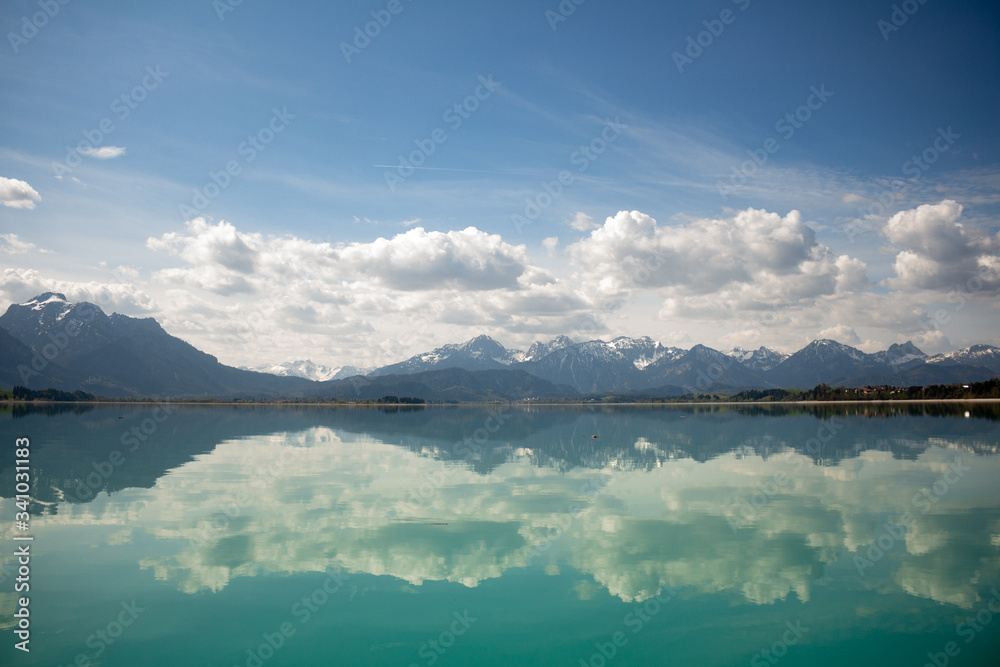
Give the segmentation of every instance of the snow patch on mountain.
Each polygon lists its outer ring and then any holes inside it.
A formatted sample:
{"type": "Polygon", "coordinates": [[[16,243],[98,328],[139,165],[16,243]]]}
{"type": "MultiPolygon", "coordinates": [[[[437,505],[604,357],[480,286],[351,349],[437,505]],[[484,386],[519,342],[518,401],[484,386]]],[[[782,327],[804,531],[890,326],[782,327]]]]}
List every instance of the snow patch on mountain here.
{"type": "MultiPolygon", "coordinates": [[[[316,381],[324,381],[336,379],[343,368],[354,368],[352,367],[331,367],[316,363],[310,360],[297,360],[280,364],[257,366],[253,367],[241,366],[240,369],[280,376],[291,377],[299,377],[316,381]]],[[[351,373],[355,375],[360,373],[351,373]]]]}
{"type": "Polygon", "coordinates": [[[70,308],[72,305],[63,294],[47,292],[19,305],[29,307],[34,311],[39,311],[45,309],[45,307],[51,304],[63,304],[70,308]]]}
{"type": "Polygon", "coordinates": [[[935,355],[926,359],[926,363],[947,365],[962,364],[987,368],[1000,374],[1000,347],[989,345],[974,345],[948,353],[935,355]]]}
{"type": "Polygon", "coordinates": [[[763,346],[755,350],[751,350],[740,347],[735,347],[726,354],[735,358],[742,363],[750,368],[760,371],[767,371],[776,366],[789,357],[790,355],[784,354],[763,346]]]}

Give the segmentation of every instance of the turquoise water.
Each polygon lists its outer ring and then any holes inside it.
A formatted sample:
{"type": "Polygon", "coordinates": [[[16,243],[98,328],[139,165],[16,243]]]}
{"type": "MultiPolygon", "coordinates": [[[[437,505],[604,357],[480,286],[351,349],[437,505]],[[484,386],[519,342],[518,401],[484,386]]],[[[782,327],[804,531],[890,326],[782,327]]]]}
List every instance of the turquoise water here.
{"type": "Polygon", "coordinates": [[[406,410],[225,407],[174,407],[170,414],[145,406],[0,413],[0,510],[1,517],[0,665],[594,665],[1000,665],[1000,415],[994,405],[795,408],[434,407],[406,410]],[[29,654],[15,649],[16,563],[14,535],[31,535],[29,654]],[[15,530],[14,439],[31,438],[30,530],[15,530]]]}

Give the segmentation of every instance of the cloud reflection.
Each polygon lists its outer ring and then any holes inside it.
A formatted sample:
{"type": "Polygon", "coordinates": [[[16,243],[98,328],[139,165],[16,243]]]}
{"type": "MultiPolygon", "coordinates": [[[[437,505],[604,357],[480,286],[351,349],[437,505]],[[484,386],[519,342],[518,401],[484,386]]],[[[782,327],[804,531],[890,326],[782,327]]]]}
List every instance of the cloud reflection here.
{"type": "MultiPolygon", "coordinates": [[[[977,602],[976,583],[997,578],[1000,555],[1000,518],[995,480],[1000,478],[1000,457],[976,456],[942,441],[907,461],[874,450],[825,468],[791,450],[767,457],[734,452],[705,461],[669,459],[650,469],[623,469],[610,462],[604,469],[538,467],[529,451],[513,452],[509,460],[483,475],[458,462],[446,462],[368,437],[342,439],[334,430],[319,426],[305,431],[231,440],[160,478],[152,489],[132,489],[85,504],[62,504],[57,514],[39,517],[35,523],[121,526],[110,539],[115,545],[129,542],[132,531],[146,531],[165,545],[161,553],[151,553],[139,563],[184,592],[219,591],[239,577],[323,571],[335,565],[350,571],[393,576],[417,586],[426,581],[448,581],[471,587],[515,568],[547,563],[553,573],[564,562],[626,602],[648,600],[662,585],[685,586],[703,593],[729,592],[752,604],[770,604],[794,594],[804,601],[831,564],[864,553],[886,521],[909,511],[913,516],[904,536],[884,555],[889,570],[871,569],[853,585],[900,592],[970,609],[977,602]],[[913,501],[921,489],[930,488],[958,458],[970,469],[924,513],[913,501]]],[[[645,439],[636,447],[656,445],[645,439]]]]}

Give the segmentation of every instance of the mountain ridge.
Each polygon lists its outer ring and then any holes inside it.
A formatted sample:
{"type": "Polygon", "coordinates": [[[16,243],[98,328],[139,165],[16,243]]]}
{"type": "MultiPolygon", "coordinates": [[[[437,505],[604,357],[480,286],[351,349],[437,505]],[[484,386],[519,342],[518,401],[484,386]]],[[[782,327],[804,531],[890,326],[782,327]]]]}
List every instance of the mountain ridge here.
{"type": "Polygon", "coordinates": [[[452,343],[379,368],[330,367],[307,360],[250,368],[232,368],[167,332],[154,319],[104,313],[98,306],[86,302],[72,303],[62,293],[46,292],[22,304],[11,304],[0,318],[0,383],[38,388],[77,389],[104,396],[245,397],[316,397],[331,389],[351,397],[360,385],[402,396],[407,385],[442,400],[510,400],[521,390],[533,395],[565,396],[567,391],[592,395],[645,392],[678,394],[777,388],[806,389],[822,384],[838,386],[943,384],[980,381],[1000,376],[1000,347],[977,345],[929,357],[910,341],[870,354],[830,339],[817,339],[790,355],[762,346],[755,350],[737,348],[724,352],[699,344],[687,349],[666,346],[648,336],[576,342],[564,335],[533,343],[526,352],[507,348],[486,334],[461,343],[452,343]]]}

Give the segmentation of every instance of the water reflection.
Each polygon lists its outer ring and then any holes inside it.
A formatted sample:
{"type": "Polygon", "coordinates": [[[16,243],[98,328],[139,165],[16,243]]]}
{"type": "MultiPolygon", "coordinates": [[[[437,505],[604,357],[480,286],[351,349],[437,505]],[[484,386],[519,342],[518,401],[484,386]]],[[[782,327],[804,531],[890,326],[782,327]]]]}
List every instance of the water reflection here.
{"type": "Polygon", "coordinates": [[[146,413],[104,409],[35,420],[46,483],[38,492],[54,504],[39,506],[36,527],[53,530],[78,525],[110,527],[107,549],[151,534],[159,547],[137,564],[183,592],[220,591],[243,577],[325,571],[330,567],[397,578],[415,586],[441,580],[472,588],[516,568],[575,569],[623,601],[646,601],[667,584],[699,593],[726,593],[742,604],[767,605],[793,596],[808,602],[819,584],[914,596],[971,610],[980,599],[980,588],[1000,579],[1000,456],[992,408],[982,408],[974,418],[949,418],[912,404],[893,417],[822,406],[815,409],[546,409],[515,410],[431,409],[395,414],[360,411],[181,409],[103,481],[100,491],[87,500],[72,493],[146,413]],[[59,429],[92,434],[86,444],[59,429]]]}

